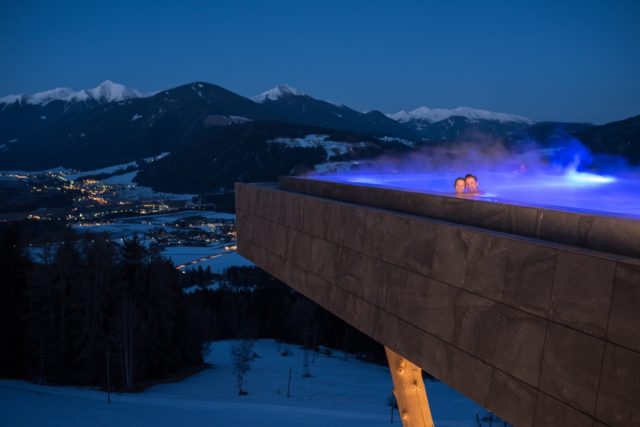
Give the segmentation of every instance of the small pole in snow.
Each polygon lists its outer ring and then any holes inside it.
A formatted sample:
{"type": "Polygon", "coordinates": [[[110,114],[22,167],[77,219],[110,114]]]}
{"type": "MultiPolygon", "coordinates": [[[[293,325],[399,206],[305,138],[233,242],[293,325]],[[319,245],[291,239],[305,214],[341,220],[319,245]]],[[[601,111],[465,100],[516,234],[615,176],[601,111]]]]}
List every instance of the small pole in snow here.
{"type": "Polygon", "coordinates": [[[291,397],[290,394],[290,388],[292,372],[292,368],[290,366],[289,373],[288,383],[287,390],[287,397],[291,397]]]}

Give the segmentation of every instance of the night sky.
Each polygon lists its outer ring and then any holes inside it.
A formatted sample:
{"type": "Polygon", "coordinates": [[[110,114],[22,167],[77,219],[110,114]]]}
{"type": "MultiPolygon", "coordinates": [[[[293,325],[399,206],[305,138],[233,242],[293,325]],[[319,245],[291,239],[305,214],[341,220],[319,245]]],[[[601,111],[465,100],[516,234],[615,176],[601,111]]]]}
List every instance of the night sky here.
{"type": "Polygon", "coordinates": [[[616,1],[353,1],[136,1],[134,6],[128,1],[2,1],[0,5],[0,95],[35,92],[66,86],[77,90],[94,87],[108,79],[144,91],[156,91],[195,81],[209,81],[245,96],[253,96],[283,82],[317,98],[344,104],[362,111],[376,109],[389,113],[421,106],[449,108],[465,106],[524,115],[533,119],[603,123],[640,114],[640,1],[616,1]]]}

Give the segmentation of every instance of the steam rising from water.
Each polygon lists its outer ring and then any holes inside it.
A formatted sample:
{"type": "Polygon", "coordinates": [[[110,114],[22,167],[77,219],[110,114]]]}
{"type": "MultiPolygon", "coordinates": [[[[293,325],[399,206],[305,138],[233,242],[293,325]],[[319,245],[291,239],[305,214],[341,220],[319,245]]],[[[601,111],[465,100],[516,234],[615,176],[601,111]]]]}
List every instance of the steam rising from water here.
{"type": "Polygon", "coordinates": [[[567,169],[564,175],[565,179],[572,183],[576,185],[588,185],[607,184],[612,183],[617,181],[616,177],[611,176],[594,174],[595,173],[581,172],[577,171],[577,164],[572,166],[567,169]]]}
{"type": "Polygon", "coordinates": [[[516,149],[508,149],[504,144],[486,137],[480,137],[478,142],[422,148],[402,156],[383,156],[377,159],[359,162],[351,170],[332,174],[312,174],[311,177],[324,180],[390,187],[401,189],[454,195],[453,184],[456,177],[471,173],[477,176],[480,190],[486,192],[481,197],[487,200],[538,206],[555,207],[566,210],[603,212],[640,218],[640,172],[629,167],[623,159],[619,157],[593,154],[576,139],[568,138],[550,148],[542,148],[530,141],[518,144],[516,149]]]}

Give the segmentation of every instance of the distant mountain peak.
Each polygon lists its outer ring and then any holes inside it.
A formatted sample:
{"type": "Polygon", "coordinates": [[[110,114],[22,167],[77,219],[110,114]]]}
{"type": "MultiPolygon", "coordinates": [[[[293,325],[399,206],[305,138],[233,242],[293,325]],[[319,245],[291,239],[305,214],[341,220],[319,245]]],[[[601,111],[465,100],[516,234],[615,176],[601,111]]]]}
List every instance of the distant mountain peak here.
{"type": "Polygon", "coordinates": [[[135,89],[131,89],[121,84],[115,83],[110,80],[106,80],[93,89],[80,90],[76,92],[69,88],[57,88],[29,95],[10,95],[0,99],[0,104],[11,104],[16,102],[43,106],[53,101],[60,100],[66,102],[71,102],[75,101],[80,102],[92,100],[102,103],[118,102],[134,98],[138,98],[151,96],[135,89]]]}
{"type": "Polygon", "coordinates": [[[488,120],[502,122],[517,122],[529,125],[536,123],[527,117],[504,113],[500,113],[468,107],[459,107],[454,109],[432,108],[422,106],[408,112],[403,110],[392,114],[388,114],[387,116],[401,123],[406,123],[413,120],[428,122],[433,123],[447,119],[451,117],[462,117],[471,120],[488,120]]]}
{"type": "Polygon", "coordinates": [[[64,99],[71,96],[75,93],[72,89],[65,87],[61,88],[57,88],[29,95],[22,94],[5,96],[7,97],[0,98],[0,104],[10,104],[14,103],[25,104],[34,104],[45,105],[52,101],[60,99],[64,99]]]}
{"type": "Polygon", "coordinates": [[[145,94],[135,89],[128,88],[121,84],[115,83],[110,80],[106,80],[96,87],[85,91],[93,98],[99,101],[106,102],[116,102],[134,98],[146,97],[145,94]]]}
{"type": "Polygon", "coordinates": [[[25,95],[16,94],[12,94],[7,96],[0,98],[0,104],[10,104],[16,102],[21,102],[21,100],[25,95]]]}
{"type": "Polygon", "coordinates": [[[286,84],[282,84],[265,92],[264,92],[257,96],[253,97],[253,100],[257,102],[262,103],[266,101],[274,101],[286,96],[304,96],[304,93],[286,84]]]}

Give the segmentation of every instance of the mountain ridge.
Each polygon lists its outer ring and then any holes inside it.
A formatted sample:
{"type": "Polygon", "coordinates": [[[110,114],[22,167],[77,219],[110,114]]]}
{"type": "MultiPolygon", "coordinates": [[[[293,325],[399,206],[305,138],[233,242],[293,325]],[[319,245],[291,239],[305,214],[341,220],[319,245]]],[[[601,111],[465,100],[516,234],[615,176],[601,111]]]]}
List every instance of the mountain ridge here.
{"type": "MultiPolygon", "coordinates": [[[[494,113],[473,109],[456,110],[461,113],[468,113],[468,118],[455,115],[433,123],[426,120],[401,123],[376,110],[363,113],[342,105],[316,99],[296,89],[282,85],[263,93],[264,102],[257,102],[215,84],[196,81],[144,96],[100,103],[94,100],[79,102],[64,102],[60,99],[40,104],[14,102],[0,105],[0,170],[41,170],[61,166],[74,169],[89,170],[129,162],[167,152],[177,157],[183,151],[190,150],[191,156],[198,156],[191,148],[222,133],[224,129],[258,121],[262,128],[272,126],[298,138],[306,137],[291,129],[305,126],[324,130],[323,134],[341,132],[346,135],[363,135],[377,143],[387,141],[403,141],[402,146],[417,149],[425,145],[477,141],[478,135],[510,144],[524,138],[542,141],[554,135],[557,128],[565,128],[568,135],[589,129],[592,125],[569,123],[537,123],[530,126],[528,119],[519,121],[489,120],[494,113]]],[[[635,128],[631,126],[628,141],[632,149],[618,149],[616,140],[585,138],[599,150],[613,153],[630,153],[635,162],[635,128]]],[[[67,98],[70,92],[62,90],[51,94],[50,98],[67,98]]],[[[259,125],[248,125],[243,128],[256,134],[259,125]]],[[[256,156],[260,149],[256,144],[250,145],[256,156]]],[[[390,147],[380,144],[379,154],[390,147]]],[[[117,98],[102,94],[104,100],[117,98]]],[[[363,154],[361,148],[353,146],[357,153],[363,154]]],[[[287,135],[271,135],[273,140],[287,135]]],[[[94,96],[101,97],[101,91],[95,91],[94,96]]],[[[317,161],[327,160],[316,156],[317,161]]]]}
{"type": "Polygon", "coordinates": [[[57,88],[52,89],[27,95],[27,94],[10,95],[0,98],[0,104],[6,105],[15,103],[45,106],[51,102],[55,101],[72,102],[84,102],[91,100],[101,103],[118,102],[134,98],[140,98],[150,96],[153,94],[146,94],[136,89],[129,88],[121,84],[115,83],[110,80],[105,80],[94,88],[75,91],[67,87],[57,88]]]}
{"type": "Polygon", "coordinates": [[[530,125],[535,124],[535,121],[526,117],[514,114],[502,113],[468,107],[458,107],[453,109],[437,108],[431,108],[422,106],[408,112],[404,110],[391,114],[387,114],[387,116],[402,123],[406,123],[413,120],[433,123],[447,119],[451,117],[461,117],[472,120],[488,120],[502,122],[518,122],[530,125]]]}
{"type": "MultiPolygon", "coordinates": [[[[163,92],[185,86],[196,85],[216,85],[211,83],[198,81],[151,93],[146,93],[106,79],[95,88],[76,91],[66,87],[56,88],[32,94],[11,94],[0,98],[0,104],[23,103],[35,105],[45,105],[58,99],[65,102],[95,100],[99,102],[118,102],[136,98],[150,97],[163,92]]],[[[404,123],[414,120],[420,120],[432,123],[455,116],[478,120],[493,120],[503,122],[513,121],[528,124],[535,124],[534,120],[516,114],[503,113],[463,106],[452,109],[436,108],[422,106],[409,111],[403,110],[394,113],[384,114],[388,117],[399,122],[404,123]]],[[[260,103],[271,102],[292,96],[299,97],[306,97],[338,107],[346,107],[342,104],[338,104],[315,98],[284,83],[248,99],[260,103]]],[[[367,114],[372,111],[363,112],[352,110],[362,114],[367,114]]]]}

